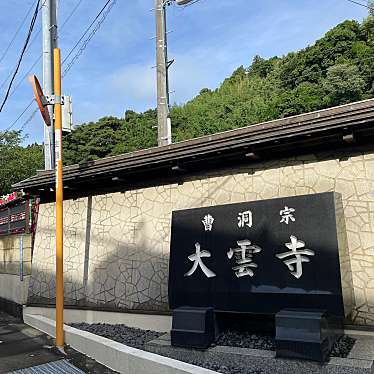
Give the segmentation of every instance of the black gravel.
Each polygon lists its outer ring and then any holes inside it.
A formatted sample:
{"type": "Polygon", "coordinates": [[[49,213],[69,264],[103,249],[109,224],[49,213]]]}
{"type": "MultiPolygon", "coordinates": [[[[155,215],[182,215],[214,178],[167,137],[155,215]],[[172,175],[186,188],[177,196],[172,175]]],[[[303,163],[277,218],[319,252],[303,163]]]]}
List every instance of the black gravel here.
{"type": "Polygon", "coordinates": [[[122,324],[115,325],[103,323],[96,324],[80,323],[75,323],[70,326],[83,330],[90,332],[97,335],[105,337],[129,346],[140,349],[144,349],[144,345],[148,342],[155,339],[164,334],[149,330],[143,330],[136,328],[132,328],[122,324]]]}
{"type": "Polygon", "coordinates": [[[338,339],[333,347],[331,352],[329,356],[334,357],[346,358],[350,352],[353,347],[356,340],[346,335],[345,335],[338,339]]]}
{"type": "Polygon", "coordinates": [[[230,364],[225,364],[216,360],[203,361],[191,359],[188,363],[218,372],[224,374],[261,374],[264,372],[261,370],[256,370],[237,365],[234,366],[230,364]]]}
{"type": "Polygon", "coordinates": [[[257,349],[270,350],[275,350],[275,341],[274,337],[270,335],[260,334],[255,334],[248,332],[228,331],[221,334],[218,338],[216,344],[220,345],[245,348],[257,349]]]}
{"type": "MultiPolygon", "coordinates": [[[[229,331],[220,335],[217,341],[216,345],[224,345],[228,346],[246,348],[257,349],[270,350],[274,351],[276,349],[274,336],[270,335],[254,334],[247,332],[229,331]]],[[[336,341],[334,345],[330,354],[331,357],[335,357],[346,358],[350,352],[356,340],[348,336],[344,335],[336,341]]]]}
{"type": "MultiPolygon", "coordinates": [[[[100,324],[75,323],[70,326],[105,337],[132,347],[145,350],[145,344],[150,341],[155,339],[164,334],[153,331],[132,328],[122,324],[117,325],[105,324],[100,324]]],[[[215,345],[220,345],[245,348],[269,350],[275,350],[275,341],[274,336],[266,334],[254,334],[249,332],[227,331],[219,336],[215,345]]],[[[190,358],[184,361],[189,363],[225,374],[262,374],[262,371],[237,365],[233,365],[218,359],[214,360],[203,360],[197,359],[192,353],[190,358]]],[[[335,344],[331,353],[331,357],[347,357],[356,340],[348,336],[342,336],[335,344]]]]}

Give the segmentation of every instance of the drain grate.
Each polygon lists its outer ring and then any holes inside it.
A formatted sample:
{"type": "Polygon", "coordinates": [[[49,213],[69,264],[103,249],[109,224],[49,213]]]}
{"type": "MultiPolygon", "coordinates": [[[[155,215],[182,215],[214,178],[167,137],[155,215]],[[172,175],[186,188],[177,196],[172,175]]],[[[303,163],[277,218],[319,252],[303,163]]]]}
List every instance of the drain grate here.
{"type": "Polygon", "coordinates": [[[60,360],[53,362],[28,368],[17,370],[7,374],[55,374],[53,373],[60,374],[84,374],[84,372],[74,366],[66,360],[60,360]]]}

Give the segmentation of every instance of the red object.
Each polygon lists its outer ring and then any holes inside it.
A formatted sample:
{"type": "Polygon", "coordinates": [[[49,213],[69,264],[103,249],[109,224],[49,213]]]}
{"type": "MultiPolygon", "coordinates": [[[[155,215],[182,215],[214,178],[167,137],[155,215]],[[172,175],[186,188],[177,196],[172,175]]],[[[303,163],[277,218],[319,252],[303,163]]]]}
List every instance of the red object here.
{"type": "Polygon", "coordinates": [[[46,100],[39,82],[36,76],[35,75],[31,75],[30,77],[29,75],[29,80],[31,83],[34,93],[35,98],[44,121],[47,126],[51,126],[51,119],[46,104],[46,100]]]}
{"type": "Polygon", "coordinates": [[[17,192],[14,192],[8,195],[4,196],[3,195],[0,199],[0,205],[3,205],[8,203],[16,199],[17,197],[17,192]]]}

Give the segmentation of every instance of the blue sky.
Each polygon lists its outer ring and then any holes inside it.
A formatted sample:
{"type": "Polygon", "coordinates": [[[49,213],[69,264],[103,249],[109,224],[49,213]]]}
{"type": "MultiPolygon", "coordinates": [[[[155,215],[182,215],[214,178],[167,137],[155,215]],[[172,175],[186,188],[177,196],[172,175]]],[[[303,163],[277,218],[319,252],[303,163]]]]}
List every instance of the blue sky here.
{"type": "MultiPolygon", "coordinates": [[[[346,19],[362,20],[367,14],[367,10],[346,0],[201,0],[196,4],[186,7],[168,6],[169,42],[169,57],[176,60],[170,71],[171,102],[182,103],[190,99],[204,87],[215,88],[240,65],[248,66],[256,54],[266,57],[285,54],[312,44],[333,26],[346,19]]],[[[94,121],[105,115],[113,115],[121,117],[126,109],[141,111],[155,107],[155,53],[154,28],[153,0],[117,0],[108,17],[63,81],[63,93],[73,96],[74,120],[75,125],[89,121],[94,121]]],[[[41,37],[39,33],[26,54],[14,86],[19,86],[0,115],[0,130],[4,129],[17,118],[32,98],[32,91],[27,79],[20,80],[41,53],[41,37]]],[[[104,4],[106,0],[82,0],[78,10],[61,31],[59,40],[63,59],[104,4]]],[[[0,2],[0,57],[5,49],[24,16],[34,0],[12,0],[0,2]]],[[[25,36],[29,20],[19,34],[12,47],[0,65],[0,86],[14,66],[25,36]]],[[[43,134],[41,117],[38,112],[24,130],[29,136],[27,142],[42,142],[43,134]]],[[[61,25],[79,0],[59,0],[59,21],[61,25]]],[[[19,129],[35,107],[34,103],[13,128],[19,129]]],[[[42,81],[41,62],[35,66],[34,72],[42,81]]],[[[39,16],[34,32],[36,34],[42,24],[39,16]]],[[[5,93],[5,86],[0,89],[1,99],[5,93]]]]}

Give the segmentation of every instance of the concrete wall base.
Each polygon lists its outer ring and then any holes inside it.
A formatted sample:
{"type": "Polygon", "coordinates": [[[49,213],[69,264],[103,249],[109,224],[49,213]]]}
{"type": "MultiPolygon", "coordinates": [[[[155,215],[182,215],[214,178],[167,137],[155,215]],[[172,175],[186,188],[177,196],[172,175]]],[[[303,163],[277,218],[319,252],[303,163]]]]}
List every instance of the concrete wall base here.
{"type": "MultiPolygon", "coordinates": [[[[165,315],[141,314],[133,313],[110,312],[89,310],[71,309],[64,309],[64,321],[69,324],[78,322],[95,323],[124,324],[130,327],[138,328],[146,330],[151,330],[159,332],[169,332],[171,329],[172,317],[165,315]]],[[[23,312],[24,314],[33,315],[38,315],[46,317],[53,320],[55,319],[55,308],[37,307],[33,307],[25,306],[23,312]]]]}
{"type": "MultiPolygon", "coordinates": [[[[65,325],[64,327],[65,343],[69,345],[78,351],[87,355],[93,358],[100,363],[116,371],[126,374],[192,374],[217,374],[217,372],[206,369],[158,355],[130,347],[100,336],[65,325]]],[[[24,314],[24,319],[25,323],[55,338],[55,322],[51,319],[37,315],[24,314]]]]}

